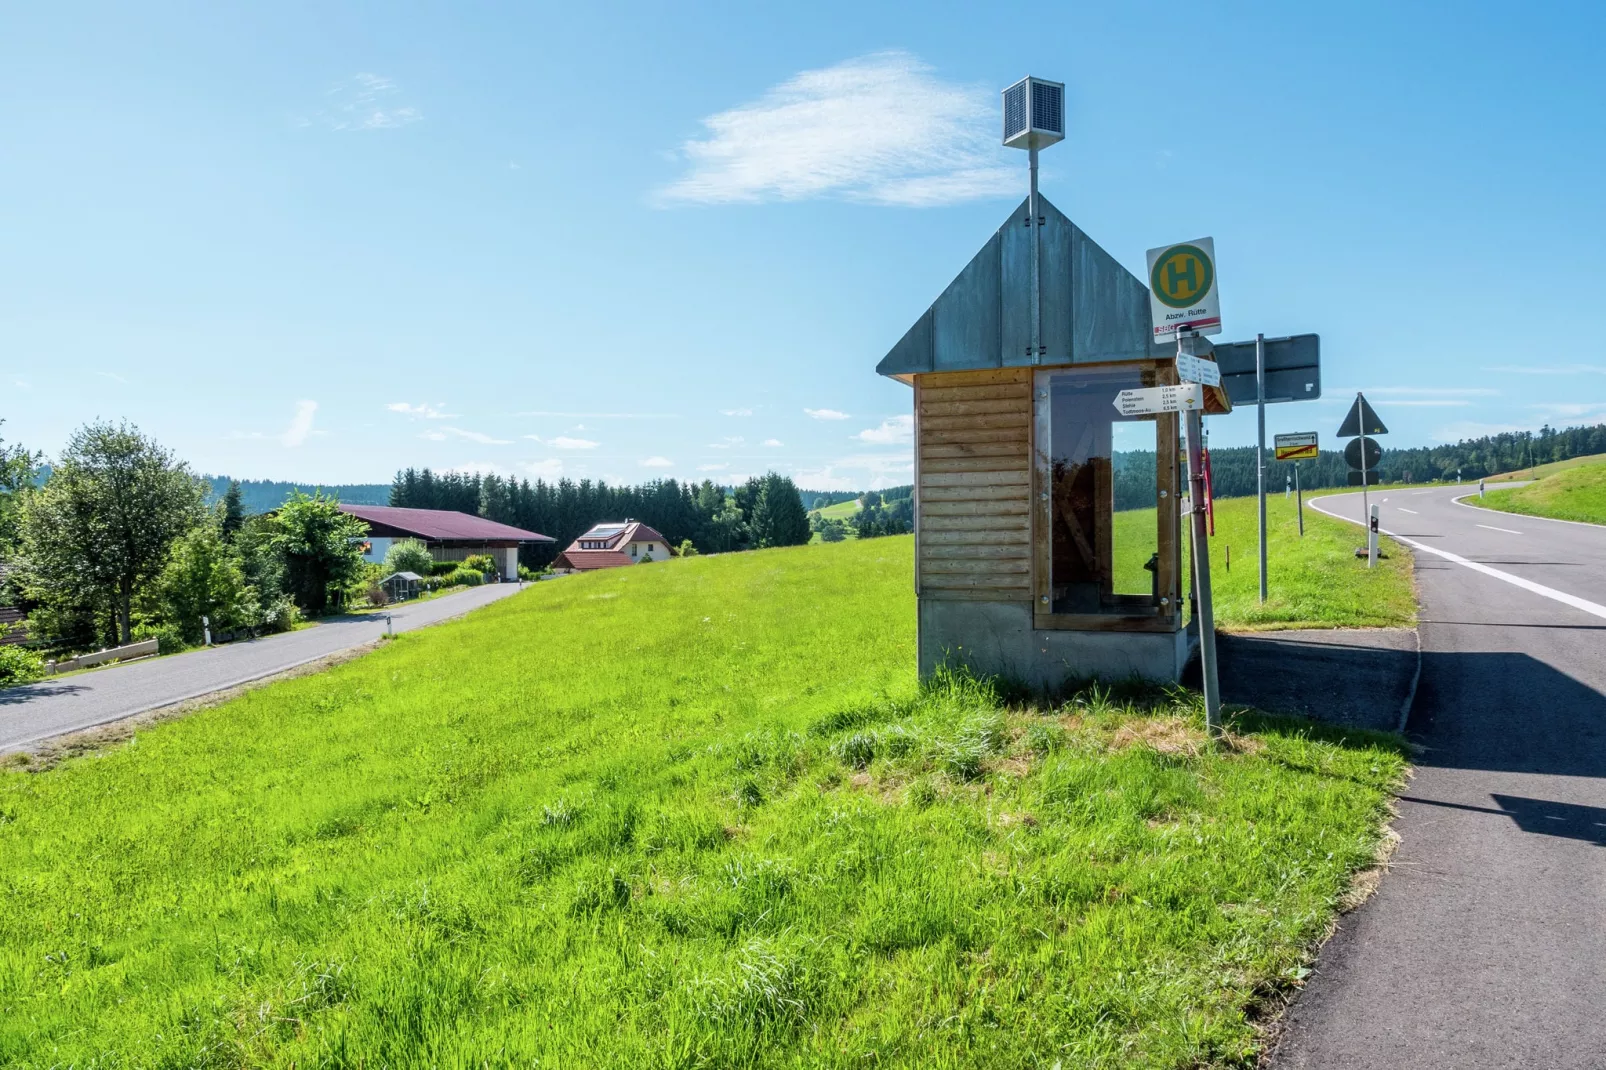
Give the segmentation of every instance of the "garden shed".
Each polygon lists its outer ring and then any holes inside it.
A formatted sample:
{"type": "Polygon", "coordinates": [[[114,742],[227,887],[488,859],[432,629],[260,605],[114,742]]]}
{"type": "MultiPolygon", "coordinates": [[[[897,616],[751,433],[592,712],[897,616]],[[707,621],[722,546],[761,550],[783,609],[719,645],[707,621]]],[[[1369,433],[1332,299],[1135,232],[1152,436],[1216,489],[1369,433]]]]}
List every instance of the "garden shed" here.
{"type": "Polygon", "coordinates": [[[419,574],[409,571],[399,571],[380,580],[379,584],[391,601],[402,601],[418,597],[423,578],[419,574]]]}
{"type": "Polygon", "coordinates": [[[1183,576],[1179,516],[1179,425],[1176,413],[1124,417],[1113,404],[1121,389],[1176,383],[1174,361],[1152,348],[1146,286],[1040,195],[1034,220],[1025,200],[884,358],[877,371],[914,387],[916,586],[918,605],[918,661],[922,677],[947,660],[1049,689],[1077,677],[1179,679],[1195,640],[1182,611],[1183,576]],[[1032,227],[1041,246],[1035,302],[1032,227]]]}

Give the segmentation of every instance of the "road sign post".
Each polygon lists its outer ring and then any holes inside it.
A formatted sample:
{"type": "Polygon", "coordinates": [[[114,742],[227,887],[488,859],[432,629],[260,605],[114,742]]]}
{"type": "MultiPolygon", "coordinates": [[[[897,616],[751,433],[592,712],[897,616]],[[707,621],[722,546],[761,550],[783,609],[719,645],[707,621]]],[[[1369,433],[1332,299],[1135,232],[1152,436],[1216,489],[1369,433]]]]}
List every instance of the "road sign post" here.
{"type": "Polygon", "coordinates": [[[1257,472],[1259,579],[1259,601],[1263,605],[1267,599],[1267,557],[1265,459],[1265,380],[1264,335],[1256,334],[1257,425],[1257,472]]]}
{"type": "Polygon", "coordinates": [[[1153,338],[1157,341],[1166,341],[1186,330],[1202,335],[1216,334],[1222,330],[1212,238],[1203,239],[1147,250],[1147,263],[1149,274],[1153,338]]]}
{"type": "MultiPolygon", "coordinates": [[[[1200,402],[1181,410],[1186,412],[1186,450],[1191,508],[1189,513],[1195,601],[1195,617],[1199,626],[1201,673],[1205,700],[1207,733],[1213,737],[1221,733],[1220,698],[1214,627],[1206,508],[1206,486],[1202,445],[1202,396],[1200,402]]],[[[1209,346],[1198,332],[1184,329],[1176,332],[1179,357],[1198,357],[1197,350],[1209,346]]],[[[1202,395],[1202,389],[1194,384],[1192,389],[1202,395]]]]}
{"type": "MultiPolygon", "coordinates": [[[[1358,468],[1363,492],[1363,523],[1370,531],[1374,522],[1369,501],[1369,486],[1372,481],[1370,472],[1374,470],[1381,456],[1381,449],[1367,436],[1387,433],[1387,429],[1367,402],[1362,393],[1358,392],[1354,404],[1337,432],[1339,438],[1355,438],[1345,449],[1346,460],[1352,469],[1358,468]]],[[[1368,534],[1368,568],[1375,567],[1376,551],[1375,536],[1368,534]]]]}
{"type": "Polygon", "coordinates": [[[1298,518],[1298,528],[1301,539],[1304,533],[1302,491],[1300,484],[1298,464],[1296,460],[1293,464],[1293,480],[1296,499],[1296,507],[1298,518]]]}

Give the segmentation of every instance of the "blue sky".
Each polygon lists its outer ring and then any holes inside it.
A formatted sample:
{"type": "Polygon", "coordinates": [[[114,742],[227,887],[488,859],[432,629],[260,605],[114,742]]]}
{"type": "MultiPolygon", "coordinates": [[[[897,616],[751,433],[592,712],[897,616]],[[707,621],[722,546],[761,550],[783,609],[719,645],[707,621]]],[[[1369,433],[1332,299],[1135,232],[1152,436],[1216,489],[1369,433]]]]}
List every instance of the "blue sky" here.
{"type": "MultiPolygon", "coordinates": [[[[1354,389],[1365,388],[1401,446],[1514,427],[1606,421],[1606,250],[1606,83],[1597,70],[1606,6],[1594,4],[1275,4],[677,5],[43,4],[9,9],[0,41],[0,408],[4,438],[55,453],[75,426],[95,417],[131,419],[203,471],[314,481],[384,481],[406,464],[632,482],[657,476],[730,479],[775,468],[816,489],[907,483],[909,390],[874,376],[874,365],[1008,214],[1025,189],[1025,154],[997,146],[997,91],[1026,72],[1067,82],[1068,138],[1043,156],[1043,192],[1131,270],[1141,274],[1146,247],[1209,234],[1216,239],[1226,339],[1316,331],[1324,336],[1324,401],[1270,409],[1270,429],[1335,431],[1354,389]]],[[[1253,442],[1251,411],[1211,421],[1215,444],[1253,442]]]]}

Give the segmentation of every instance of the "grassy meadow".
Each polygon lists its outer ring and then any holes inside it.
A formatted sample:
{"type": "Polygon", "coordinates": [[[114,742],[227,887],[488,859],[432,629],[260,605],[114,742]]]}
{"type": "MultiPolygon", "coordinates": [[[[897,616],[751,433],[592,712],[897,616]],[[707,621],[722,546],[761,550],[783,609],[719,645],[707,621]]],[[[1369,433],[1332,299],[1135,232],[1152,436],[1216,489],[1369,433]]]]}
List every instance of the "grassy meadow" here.
{"type": "Polygon", "coordinates": [[[1187,692],[1090,692],[1056,703],[1023,704],[959,677],[920,690],[915,679],[910,537],[670,561],[545,582],[456,622],[401,636],[363,657],[140,732],[131,742],[43,770],[0,772],[0,1064],[9,1067],[616,1066],[1186,1067],[1254,1065],[1257,1004],[1276,988],[1298,983],[1357,870],[1371,863],[1403,761],[1394,741],[1245,715],[1226,745],[1204,742],[1201,710],[1187,692]]]}
{"type": "MultiPolygon", "coordinates": [[[[1388,557],[1372,569],[1352,555],[1356,546],[1364,545],[1364,529],[1320,514],[1306,504],[1304,537],[1300,537],[1295,502],[1277,493],[1267,499],[1268,555],[1268,601],[1259,602],[1257,498],[1250,497],[1219,499],[1214,503],[1216,534],[1210,541],[1215,618],[1218,628],[1236,630],[1347,627],[1399,627],[1412,625],[1416,617],[1411,551],[1384,536],[1379,544],[1388,557]]],[[[1150,574],[1141,567],[1155,548],[1154,510],[1132,510],[1115,513],[1115,590],[1142,594],[1150,589],[1150,574]]],[[[1183,556],[1184,586],[1191,583],[1186,541],[1183,556]]]]}
{"type": "MultiPolygon", "coordinates": [[[[1524,481],[1543,478],[1554,473],[1581,467],[1606,464],[1606,454],[1594,454],[1574,457],[1559,461],[1519,469],[1509,472],[1487,477],[1485,483],[1524,481]]],[[[1472,485],[1476,486],[1476,480],[1471,480],[1472,485]]]]}
{"type": "Polygon", "coordinates": [[[1572,458],[1583,463],[1559,462],[1563,467],[1541,475],[1537,480],[1524,486],[1490,491],[1480,500],[1475,493],[1465,500],[1470,504],[1512,513],[1591,523],[1606,524],[1606,462],[1606,457],[1572,458]]]}

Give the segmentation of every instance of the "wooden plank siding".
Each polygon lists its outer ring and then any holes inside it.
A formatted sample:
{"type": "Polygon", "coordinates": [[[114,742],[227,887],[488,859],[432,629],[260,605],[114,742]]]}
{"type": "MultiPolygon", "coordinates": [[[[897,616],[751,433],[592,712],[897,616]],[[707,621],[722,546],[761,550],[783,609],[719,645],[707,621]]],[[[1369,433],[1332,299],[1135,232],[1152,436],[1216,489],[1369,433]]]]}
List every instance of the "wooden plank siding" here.
{"type": "Polygon", "coordinates": [[[924,600],[1030,602],[1032,578],[1031,439],[1032,427],[1031,368],[922,374],[915,381],[916,548],[917,591],[924,600]]]}

